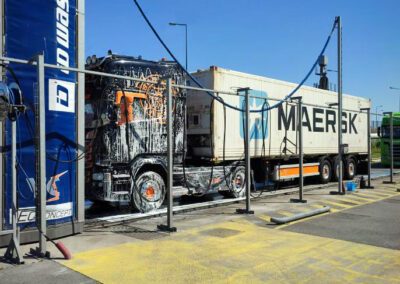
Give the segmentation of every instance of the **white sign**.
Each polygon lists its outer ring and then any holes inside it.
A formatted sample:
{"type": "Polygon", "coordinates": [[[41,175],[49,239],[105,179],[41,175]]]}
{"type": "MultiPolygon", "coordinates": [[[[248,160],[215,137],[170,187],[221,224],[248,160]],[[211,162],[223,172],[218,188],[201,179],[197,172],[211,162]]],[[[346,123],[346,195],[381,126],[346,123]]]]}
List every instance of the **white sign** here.
{"type": "MultiPolygon", "coordinates": [[[[52,220],[61,219],[67,217],[71,217],[73,214],[73,206],[72,202],[68,202],[68,203],[59,204],[55,205],[47,205],[46,208],[46,219],[48,220],[52,220]]],[[[24,223],[33,222],[35,221],[36,213],[36,208],[34,207],[27,207],[23,208],[19,208],[18,213],[18,223],[24,223]]],[[[10,219],[12,218],[11,208],[10,210],[10,219]]],[[[12,223],[12,220],[10,220],[10,224],[12,223]]]]}
{"type": "Polygon", "coordinates": [[[49,111],[57,111],[75,113],[75,83],[59,80],[53,79],[49,79],[49,111]]]}

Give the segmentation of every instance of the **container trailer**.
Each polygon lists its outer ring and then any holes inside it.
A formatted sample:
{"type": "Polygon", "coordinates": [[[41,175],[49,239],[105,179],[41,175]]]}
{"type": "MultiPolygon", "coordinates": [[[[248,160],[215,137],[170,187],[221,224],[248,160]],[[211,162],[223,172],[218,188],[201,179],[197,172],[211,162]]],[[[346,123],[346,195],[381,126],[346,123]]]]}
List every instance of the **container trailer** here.
{"type": "MultiPolygon", "coordinates": [[[[296,178],[299,174],[298,161],[299,154],[296,116],[297,108],[296,103],[285,102],[267,112],[250,113],[250,151],[252,167],[257,181],[261,183],[265,180],[278,181],[296,178]]],[[[216,163],[226,163],[230,161],[239,161],[243,159],[244,147],[244,113],[224,106],[203,92],[197,91],[189,91],[187,100],[188,126],[187,134],[189,155],[193,159],[209,159],[216,163]]],[[[327,90],[311,87],[303,86],[294,95],[302,97],[302,115],[304,166],[304,176],[319,176],[321,182],[326,183],[338,177],[338,142],[337,123],[338,111],[334,105],[338,102],[337,93],[327,90]]],[[[230,91],[245,87],[250,88],[250,109],[255,110],[272,107],[298,86],[292,83],[225,69],[213,66],[205,70],[200,70],[192,75],[206,88],[230,91]]],[[[364,98],[347,95],[343,95],[342,131],[344,143],[348,145],[347,152],[344,156],[344,171],[346,179],[352,179],[367,158],[368,147],[367,138],[367,114],[359,112],[361,108],[370,107],[370,101],[364,98]]],[[[235,106],[244,108],[245,96],[236,96],[221,94],[218,95],[227,103],[235,106]]]]}
{"type": "MultiPolygon", "coordinates": [[[[154,81],[154,85],[98,78],[94,76],[86,76],[86,127],[87,149],[86,166],[87,196],[92,200],[112,202],[130,202],[138,211],[145,212],[159,208],[165,199],[166,191],[166,141],[165,80],[166,76],[172,77],[174,83],[192,85],[190,81],[185,82],[185,76],[176,63],[165,61],[149,61],[139,58],[111,55],[102,58],[89,57],[87,69],[137,77],[154,81]]],[[[244,140],[244,113],[227,108],[201,91],[174,89],[174,184],[173,193],[174,197],[185,195],[202,195],[217,191],[225,196],[242,197],[245,193],[244,140]]],[[[250,144],[251,162],[255,182],[267,184],[297,178],[299,172],[295,104],[284,103],[270,110],[251,114],[250,144]]],[[[295,96],[303,96],[304,106],[302,110],[304,135],[304,176],[318,176],[324,184],[337,176],[333,168],[337,167],[337,109],[328,105],[337,101],[337,94],[329,91],[303,86],[295,96]]],[[[290,83],[215,67],[192,74],[207,88],[231,91],[240,87],[250,87],[250,109],[266,108],[275,104],[275,99],[282,99],[297,86],[290,83]]],[[[369,100],[346,95],[344,99],[344,108],[342,125],[344,140],[349,146],[344,159],[346,177],[352,179],[356,173],[358,166],[367,159],[367,116],[357,111],[370,105],[369,100]]],[[[243,109],[244,97],[221,94],[219,98],[228,103],[243,109]]]]}

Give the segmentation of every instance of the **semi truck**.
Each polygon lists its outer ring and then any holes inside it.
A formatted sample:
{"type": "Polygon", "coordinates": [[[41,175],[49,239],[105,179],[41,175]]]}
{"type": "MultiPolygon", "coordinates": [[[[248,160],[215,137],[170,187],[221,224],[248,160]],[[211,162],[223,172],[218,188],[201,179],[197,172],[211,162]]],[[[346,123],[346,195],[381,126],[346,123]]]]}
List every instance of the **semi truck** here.
{"type": "MultiPolygon", "coordinates": [[[[385,115],[382,119],[381,127],[378,128],[378,135],[380,138],[381,160],[382,166],[389,167],[391,164],[390,145],[391,141],[390,136],[390,115],[385,115]]],[[[396,167],[400,166],[400,145],[399,141],[400,135],[400,112],[395,112],[391,115],[393,115],[393,163],[396,167]]]]}
{"type": "MultiPolygon", "coordinates": [[[[86,80],[87,106],[86,132],[87,144],[87,195],[92,200],[112,202],[129,201],[138,211],[145,212],[159,208],[165,199],[166,191],[166,163],[165,78],[170,76],[175,84],[193,85],[192,80],[187,80],[176,63],[165,61],[148,61],[133,57],[110,55],[103,58],[88,58],[88,69],[154,80],[154,84],[147,84],[88,76],[86,80]]],[[[174,123],[174,151],[173,196],[192,195],[201,195],[218,192],[225,196],[241,197],[245,195],[244,136],[244,112],[225,107],[220,101],[244,110],[244,96],[219,93],[219,101],[213,99],[204,91],[174,89],[173,97],[174,123]]],[[[250,113],[250,149],[253,184],[269,185],[296,179],[299,175],[298,157],[299,153],[295,104],[286,101],[269,110],[250,113]]],[[[337,178],[338,160],[337,128],[338,112],[333,104],[337,101],[337,93],[312,87],[301,87],[295,95],[303,97],[302,120],[304,143],[304,177],[316,176],[324,184],[337,178]]],[[[211,67],[191,74],[206,88],[233,92],[238,88],[249,88],[250,101],[249,106],[252,110],[268,109],[292,91],[298,85],[286,82],[216,67],[211,67]]],[[[356,175],[358,167],[367,160],[367,115],[358,110],[371,106],[369,100],[344,94],[342,119],[343,141],[348,145],[346,153],[343,157],[345,178],[351,179],[356,175]]]]}

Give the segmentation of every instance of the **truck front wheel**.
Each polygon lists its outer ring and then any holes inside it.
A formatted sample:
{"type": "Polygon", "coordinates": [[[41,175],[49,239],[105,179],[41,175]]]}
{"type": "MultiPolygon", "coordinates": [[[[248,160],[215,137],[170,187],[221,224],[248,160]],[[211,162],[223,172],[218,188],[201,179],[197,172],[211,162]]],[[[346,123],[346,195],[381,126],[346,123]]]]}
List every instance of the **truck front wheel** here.
{"type": "Polygon", "coordinates": [[[244,197],[246,192],[245,187],[245,167],[241,166],[239,166],[235,168],[235,169],[231,174],[229,178],[230,179],[229,186],[229,190],[224,191],[220,191],[219,193],[226,197],[231,197],[235,198],[244,197]]]}
{"type": "Polygon", "coordinates": [[[164,180],[161,175],[156,172],[152,171],[147,171],[139,174],[136,178],[132,180],[131,190],[132,202],[132,206],[137,210],[143,213],[155,210],[159,208],[162,204],[165,198],[166,192],[166,188],[164,180]]]}

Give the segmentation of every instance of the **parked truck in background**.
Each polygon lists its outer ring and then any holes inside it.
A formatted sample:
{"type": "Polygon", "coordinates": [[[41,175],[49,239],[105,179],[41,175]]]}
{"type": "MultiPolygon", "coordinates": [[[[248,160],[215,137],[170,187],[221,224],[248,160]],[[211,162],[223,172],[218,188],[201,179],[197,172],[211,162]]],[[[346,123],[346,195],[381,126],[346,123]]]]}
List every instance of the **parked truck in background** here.
{"type": "MultiPolygon", "coordinates": [[[[378,130],[378,135],[380,138],[381,160],[382,166],[386,167],[390,167],[391,163],[390,148],[390,115],[385,115],[382,119],[381,127],[378,130]]],[[[393,115],[393,162],[395,167],[400,166],[400,112],[395,112],[391,115],[393,115]]]]}
{"type": "MultiPolygon", "coordinates": [[[[86,76],[86,137],[87,141],[86,172],[86,190],[88,198],[96,201],[119,202],[129,201],[138,211],[145,212],[159,208],[165,199],[166,191],[166,145],[165,78],[171,77],[174,83],[192,85],[190,81],[186,82],[182,72],[175,63],[166,61],[149,61],[139,58],[111,55],[101,58],[89,57],[87,69],[151,80],[154,84],[134,82],[130,80],[109,79],[96,76],[86,76]]],[[[185,195],[201,195],[218,192],[226,196],[241,197],[245,196],[244,137],[244,113],[227,108],[203,92],[173,88],[174,131],[174,186],[172,190],[174,197],[185,195]]],[[[251,114],[250,144],[251,164],[256,183],[271,184],[298,178],[299,173],[295,105],[285,103],[271,110],[251,114]]],[[[328,105],[337,101],[337,93],[310,87],[302,87],[295,95],[303,97],[304,106],[302,110],[304,137],[304,176],[318,176],[324,184],[335,178],[337,165],[337,109],[328,105]]],[[[272,99],[282,99],[295,88],[295,84],[215,67],[192,74],[207,88],[233,92],[237,87],[250,87],[250,97],[250,109],[258,109],[276,104],[272,99]]],[[[357,110],[370,106],[369,100],[345,95],[343,102],[343,141],[349,145],[344,161],[346,178],[353,179],[358,167],[367,159],[367,116],[357,110]]],[[[219,98],[230,104],[244,109],[244,97],[221,94],[219,98]]]]}

